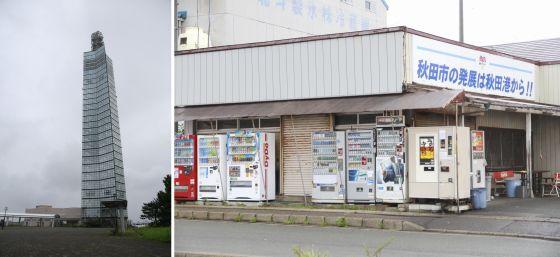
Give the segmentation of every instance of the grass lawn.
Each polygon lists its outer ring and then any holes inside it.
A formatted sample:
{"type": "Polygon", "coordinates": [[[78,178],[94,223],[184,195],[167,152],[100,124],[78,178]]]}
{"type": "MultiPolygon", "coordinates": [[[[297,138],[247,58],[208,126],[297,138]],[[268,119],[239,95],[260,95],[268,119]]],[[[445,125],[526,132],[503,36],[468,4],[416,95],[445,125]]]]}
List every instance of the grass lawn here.
{"type": "Polygon", "coordinates": [[[129,236],[137,237],[148,240],[151,240],[163,242],[171,242],[171,228],[169,227],[143,227],[139,228],[130,228],[126,231],[126,235],[129,236]]]}

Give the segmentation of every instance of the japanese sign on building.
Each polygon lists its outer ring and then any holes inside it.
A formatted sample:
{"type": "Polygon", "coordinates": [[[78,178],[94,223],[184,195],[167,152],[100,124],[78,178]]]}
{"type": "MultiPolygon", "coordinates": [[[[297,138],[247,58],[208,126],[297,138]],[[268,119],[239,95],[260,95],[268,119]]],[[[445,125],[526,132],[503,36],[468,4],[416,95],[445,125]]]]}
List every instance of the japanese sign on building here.
{"type": "Polygon", "coordinates": [[[537,88],[535,80],[536,65],[506,57],[475,50],[415,35],[412,37],[412,64],[410,68],[413,82],[419,84],[455,89],[460,89],[470,92],[508,97],[519,99],[535,100],[537,88]]]}
{"type": "MultiPolygon", "coordinates": [[[[375,23],[374,18],[373,7],[367,16],[359,16],[359,13],[346,10],[342,8],[337,8],[336,5],[328,5],[324,3],[328,1],[310,0],[257,0],[259,6],[273,10],[279,10],[287,14],[303,17],[311,21],[315,21],[324,25],[335,26],[341,29],[352,31],[372,29],[375,23]]],[[[371,1],[369,5],[374,5],[371,1]]]]}

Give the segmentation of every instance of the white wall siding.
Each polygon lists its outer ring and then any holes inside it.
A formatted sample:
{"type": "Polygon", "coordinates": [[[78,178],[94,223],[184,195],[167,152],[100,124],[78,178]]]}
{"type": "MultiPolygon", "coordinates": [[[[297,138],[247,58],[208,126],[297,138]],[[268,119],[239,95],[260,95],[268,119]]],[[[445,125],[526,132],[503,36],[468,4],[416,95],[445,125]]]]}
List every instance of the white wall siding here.
{"type": "Polygon", "coordinates": [[[538,91],[537,93],[539,102],[556,105],[560,105],[560,63],[555,65],[544,65],[538,67],[538,91]]]}
{"type": "Polygon", "coordinates": [[[196,53],[176,56],[175,80],[176,106],[184,106],[265,101],[301,99],[397,93],[402,92],[404,72],[403,43],[403,31],[387,33],[277,45],[196,53]]]}
{"type": "MultiPolygon", "coordinates": [[[[372,1],[374,7],[372,11],[365,9],[364,0],[353,4],[349,4],[336,0],[313,0],[283,1],[286,7],[280,8],[275,3],[283,3],[276,1],[244,0],[243,1],[223,0],[178,0],[177,11],[187,11],[187,17],[182,26],[193,28],[199,27],[202,34],[209,35],[211,46],[217,46],[266,41],[314,35],[320,35],[386,27],[386,16],[387,10],[381,0],[372,1]],[[331,10],[332,20],[327,22],[322,14],[322,10],[331,10]],[[342,12],[340,18],[344,19],[344,27],[335,22],[338,12],[342,12]],[[293,11],[298,8],[293,3],[301,3],[302,13],[297,14],[293,11]],[[349,26],[351,15],[356,17],[356,27],[349,26]],[[311,14],[312,7],[316,8],[312,18],[311,14]]],[[[202,47],[207,44],[207,38],[188,37],[189,35],[183,33],[180,37],[189,39],[190,47],[179,45],[179,50],[193,49],[198,41],[202,47]]]]}

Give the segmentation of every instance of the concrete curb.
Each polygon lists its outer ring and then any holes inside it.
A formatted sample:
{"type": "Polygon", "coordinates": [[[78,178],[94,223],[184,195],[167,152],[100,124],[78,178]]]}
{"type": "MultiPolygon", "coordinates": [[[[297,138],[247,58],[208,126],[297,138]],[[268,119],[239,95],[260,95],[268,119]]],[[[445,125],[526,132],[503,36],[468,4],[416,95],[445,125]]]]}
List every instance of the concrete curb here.
{"type": "MultiPolygon", "coordinates": [[[[383,229],[403,231],[407,231],[461,234],[491,236],[499,236],[510,237],[556,241],[560,241],[560,237],[524,234],[497,232],[460,230],[438,229],[428,229],[418,224],[404,220],[376,218],[360,218],[340,216],[298,215],[262,213],[257,214],[248,212],[214,212],[204,211],[176,210],[176,218],[183,219],[208,220],[219,220],[241,222],[273,223],[291,225],[308,225],[323,226],[354,227],[376,229],[383,229]]],[[[203,255],[186,255],[189,256],[205,256],[203,255]]]]}
{"type": "MultiPolygon", "coordinates": [[[[210,205],[184,204],[182,205],[176,205],[176,210],[183,208],[208,208],[225,209],[254,210],[267,210],[290,211],[320,212],[341,213],[366,214],[378,215],[393,216],[416,217],[426,217],[443,218],[453,214],[428,213],[402,212],[381,211],[367,210],[358,210],[336,209],[311,209],[299,208],[277,207],[264,207],[242,206],[230,206],[210,205]]],[[[461,214],[462,217],[466,217],[486,219],[522,221],[543,222],[560,223],[560,219],[552,218],[521,217],[498,216],[467,214],[461,214]]]]}
{"type": "Polygon", "coordinates": [[[257,256],[244,255],[224,254],[217,253],[197,252],[193,252],[179,251],[175,251],[174,254],[175,257],[259,257],[257,256]]]}
{"type": "Polygon", "coordinates": [[[513,233],[495,232],[477,231],[459,230],[437,229],[424,229],[423,231],[425,232],[442,233],[459,234],[478,235],[493,236],[512,237],[532,239],[536,239],[554,241],[560,241],[560,237],[543,236],[537,235],[521,234],[513,233]]]}
{"type": "Polygon", "coordinates": [[[178,210],[175,217],[179,219],[183,218],[199,220],[217,220],[241,222],[260,223],[274,223],[290,225],[294,224],[301,225],[331,226],[346,227],[353,227],[396,230],[405,231],[424,231],[425,228],[417,224],[408,221],[393,219],[369,218],[350,217],[340,216],[319,216],[297,215],[264,213],[236,212],[218,212],[178,210]]]}

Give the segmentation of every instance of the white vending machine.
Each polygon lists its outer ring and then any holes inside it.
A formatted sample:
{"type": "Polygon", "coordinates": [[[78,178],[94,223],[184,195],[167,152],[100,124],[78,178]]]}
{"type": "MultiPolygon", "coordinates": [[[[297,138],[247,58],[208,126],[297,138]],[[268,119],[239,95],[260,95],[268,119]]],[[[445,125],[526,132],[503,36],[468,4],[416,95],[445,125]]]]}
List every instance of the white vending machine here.
{"type": "Polygon", "coordinates": [[[408,128],[408,143],[409,153],[408,157],[409,169],[409,197],[416,199],[429,199],[452,200],[466,199],[470,198],[470,173],[471,169],[470,138],[470,129],[467,127],[447,127],[414,127],[408,128]]]}
{"type": "Polygon", "coordinates": [[[197,146],[198,164],[198,200],[207,201],[222,201],[226,200],[226,187],[227,189],[226,174],[226,135],[199,135],[197,140],[198,144],[197,146]]]}
{"type": "Polygon", "coordinates": [[[258,132],[252,131],[236,131],[227,134],[227,201],[260,201],[275,200],[275,135],[271,133],[258,132]]]}
{"type": "Polygon", "coordinates": [[[471,188],[485,188],[486,184],[485,179],[486,181],[485,166],[486,168],[485,150],[484,131],[472,130],[471,133],[471,164],[472,168],[471,177],[471,188]]]}
{"type": "Polygon", "coordinates": [[[407,192],[407,174],[404,142],[405,134],[405,123],[404,116],[378,116],[376,119],[377,146],[376,167],[376,202],[399,203],[403,203],[408,199],[407,192]]]}
{"type": "Polygon", "coordinates": [[[373,130],[346,130],[346,154],[347,172],[346,176],[347,202],[356,203],[375,203],[375,139],[373,130]]]}
{"type": "Polygon", "coordinates": [[[345,131],[321,131],[312,133],[313,176],[313,181],[312,202],[321,203],[345,203],[345,131]]]}

